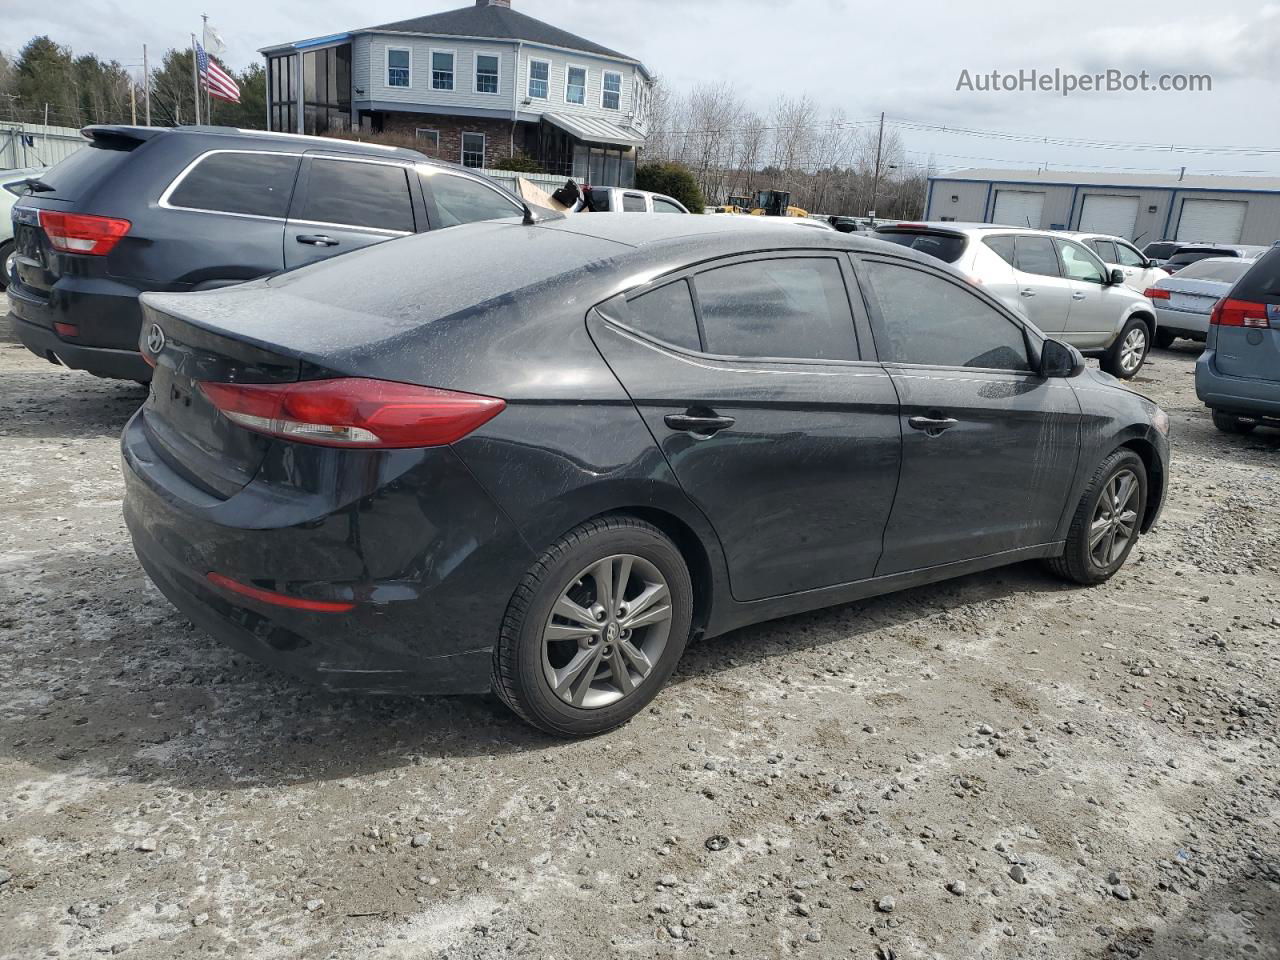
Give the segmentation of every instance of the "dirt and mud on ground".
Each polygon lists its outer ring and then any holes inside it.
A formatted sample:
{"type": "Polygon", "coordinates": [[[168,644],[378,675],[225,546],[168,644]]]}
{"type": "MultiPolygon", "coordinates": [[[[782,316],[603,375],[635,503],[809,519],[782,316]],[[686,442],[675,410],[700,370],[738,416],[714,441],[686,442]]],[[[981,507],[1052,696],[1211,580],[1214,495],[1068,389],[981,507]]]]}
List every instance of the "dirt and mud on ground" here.
{"type": "Polygon", "coordinates": [[[0,958],[40,957],[425,958],[547,957],[1186,958],[1280,958],[1280,746],[1280,434],[1219,435],[1193,394],[1194,347],[1156,352],[1138,383],[1171,413],[1175,476],[1163,522],[1111,584],[1069,589],[1030,564],[748,629],[695,647],[653,707],[623,729],[591,742],[563,743],[533,733],[488,700],[365,700],[321,694],[245,661],[186,623],[141,574],[121,522],[117,436],[144,390],[58,369],[0,338],[0,958]]]}

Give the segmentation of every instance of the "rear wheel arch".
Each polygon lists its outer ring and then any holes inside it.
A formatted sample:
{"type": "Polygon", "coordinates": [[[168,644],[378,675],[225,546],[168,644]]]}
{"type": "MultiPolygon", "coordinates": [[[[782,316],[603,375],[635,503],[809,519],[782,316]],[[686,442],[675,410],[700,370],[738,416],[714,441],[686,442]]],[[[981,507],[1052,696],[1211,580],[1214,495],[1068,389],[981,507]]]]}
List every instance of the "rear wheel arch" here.
{"type": "Polygon", "coordinates": [[[611,511],[608,515],[631,516],[649,523],[658,528],[674,542],[684,559],[689,572],[693,588],[693,612],[691,632],[693,636],[699,635],[709,623],[714,593],[711,559],[706,546],[699,535],[682,519],[672,513],[653,507],[627,507],[611,511]]]}

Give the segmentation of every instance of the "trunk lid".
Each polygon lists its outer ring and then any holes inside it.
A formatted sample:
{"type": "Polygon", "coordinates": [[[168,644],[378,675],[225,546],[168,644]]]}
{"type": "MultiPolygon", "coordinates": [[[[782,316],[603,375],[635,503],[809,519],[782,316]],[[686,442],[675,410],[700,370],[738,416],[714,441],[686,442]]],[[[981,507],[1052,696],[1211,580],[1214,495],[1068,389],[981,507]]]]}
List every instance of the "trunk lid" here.
{"type": "Polygon", "coordinates": [[[1219,281],[1187,279],[1172,277],[1158,282],[1158,288],[1169,292],[1170,297],[1162,306],[1172,310],[1207,315],[1211,312],[1215,303],[1229,292],[1232,284],[1219,281]]]}
{"type": "Polygon", "coordinates": [[[150,392],[144,405],[142,423],[152,448],[164,463],[193,485],[218,498],[228,499],[252,480],[274,440],[241,427],[224,417],[201,391],[200,382],[275,383],[298,381],[304,373],[303,362],[208,328],[200,323],[199,294],[180,297],[161,297],[163,304],[149,303],[150,296],[143,298],[143,319],[140,348],[154,368],[150,392]]]}

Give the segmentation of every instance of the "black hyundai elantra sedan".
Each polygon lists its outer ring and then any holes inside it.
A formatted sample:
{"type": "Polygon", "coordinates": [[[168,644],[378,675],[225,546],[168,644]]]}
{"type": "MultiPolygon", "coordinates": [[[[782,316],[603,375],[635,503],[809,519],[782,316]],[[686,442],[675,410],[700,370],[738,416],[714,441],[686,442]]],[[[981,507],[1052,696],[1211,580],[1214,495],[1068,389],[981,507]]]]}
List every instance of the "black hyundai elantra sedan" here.
{"type": "Polygon", "coordinates": [[[719,635],[743,625],[1037,557],[1062,577],[1087,585],[1111,578],[1159,515],[1168,479],[1167,417],[1156,405],[1101,373],[938,261],[877,240],[738,217],[649,217],[597,214],[554,220],[477,224],[382,244],[272,278],[203,294],[146,294],[141,348],[155,370],[149,398],[123,432],[127,522],[140,560],[157,586],[192,620],[239,650],[337,689],[462,694],[493,690],[525,720],[558,735],[593,735],[624,722],[655,697],[692,637],[719,635]]]}

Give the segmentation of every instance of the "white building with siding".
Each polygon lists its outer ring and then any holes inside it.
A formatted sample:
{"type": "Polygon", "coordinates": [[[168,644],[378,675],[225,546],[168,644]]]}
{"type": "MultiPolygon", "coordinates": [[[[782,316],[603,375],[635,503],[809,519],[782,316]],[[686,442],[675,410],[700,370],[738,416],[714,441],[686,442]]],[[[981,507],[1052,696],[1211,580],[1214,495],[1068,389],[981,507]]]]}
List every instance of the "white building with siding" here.
{"type": "Polygon", "coordinates": [[[1113,234],[1143,244],[1159,239],[1268,245],[1280,239],[1280,178],[1074,172],[1050,170],[1032,171],[976,169],[955,172],[930,178],[926,214],[928,220],[979,222],[1113,234]]]}
{"type": "Polygon", "coordinates": [[[521,152],[539,161],[548,173],[578,176],[597,184],[632,186],[637,153],[647,133],[653,78],[640,61],[512,9],[511,0],[475,0],[473,6],[262,49],[268,71],[268,127],[275,130],[315,134],[353,128],[411,136],[425,154],[474,167],[491,166],[502,157],[521,152]]]}

